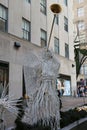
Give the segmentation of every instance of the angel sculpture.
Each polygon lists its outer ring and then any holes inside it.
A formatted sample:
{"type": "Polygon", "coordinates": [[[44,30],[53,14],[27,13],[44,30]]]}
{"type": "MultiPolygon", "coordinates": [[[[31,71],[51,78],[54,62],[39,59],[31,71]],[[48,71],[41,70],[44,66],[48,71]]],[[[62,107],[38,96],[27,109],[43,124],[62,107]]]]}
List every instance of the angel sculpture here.
{"type": "Polygon", "coordinates": [[[22,121],[27,123],[31,125],[37,124],[38,122],[41,123],[46,126],[50,126],[52,130],[58,130],[60,128],[59,119],[60,121],[59,106],[59,99],[57,95],[56,89],[55,85],[56,87],[56,78],[58,77],[58,73],[60,64],[58,60],[56,58],[52,53],[51,51],[46,48],[45,48],[42,53],[42,71],[41,76],[39,80],[41,81],[41,84],[38,90],[34,96],[34,98],[30,104],[28,102],[28,107],[26,111],[26,113],[22,121]]]}
{"type": "MultiPolygon", "coordinates": [[[[13,99],[12,100],[13,96],[9,98],[9,95],[7,93],[8,89],[8,85],[4,84],[5,85],[0,84],[0,87],[4,88],[3,89],[0,99],[0,130],[5,130],[5,115],[6,117],[5,112],[8,111],[12,113],[17,116],[18,116],[19,110],[19,108],[17,106],[17,102],[20,101],[20,102],[23,100],[19,99],[13,99]]],[[[18,104],[19,105],[22,103],[18,104]]]]}

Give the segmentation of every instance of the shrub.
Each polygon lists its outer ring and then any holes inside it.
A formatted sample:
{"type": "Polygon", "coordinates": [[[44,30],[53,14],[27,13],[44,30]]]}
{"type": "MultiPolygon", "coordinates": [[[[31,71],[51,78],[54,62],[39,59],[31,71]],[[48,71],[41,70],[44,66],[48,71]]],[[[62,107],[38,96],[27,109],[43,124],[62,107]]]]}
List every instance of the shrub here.
{"type": "Polygon", "coordinates": [[[87,111],[82,109],[80,110],[79,111],[76,107],[75,109],[71,109],[68,111],[64,112],[60,112],[61,117],[60,124],[61,129],[62,128],[78,120],[87,116],[87,111]]]}

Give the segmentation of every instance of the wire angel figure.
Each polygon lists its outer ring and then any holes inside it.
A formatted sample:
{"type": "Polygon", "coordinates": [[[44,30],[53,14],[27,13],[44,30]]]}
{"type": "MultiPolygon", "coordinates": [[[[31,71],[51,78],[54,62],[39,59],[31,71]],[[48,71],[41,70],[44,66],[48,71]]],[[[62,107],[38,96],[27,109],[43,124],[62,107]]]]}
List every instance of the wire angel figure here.
{"type": "Polygon", "coordinates": [[[22,121],[23,121],[29,124],[33,125],[41,122],[43,124],[41,125],[50,126],[52,130],[58,130],[60,126],[59,122],[60,118],[59,109],[59,99],[57,95],[55,84],[56,79],[58,76],[59,69],[60,65],[59,61],[57,60],[55,56],[53,56],[52,52],[46,48],[46,49],[43,50],[42,57],[42,71],[41,76],[39,80],[41,80],[41,85],[38,90],[36,94],[35,94],[33,99],[31,103],[28,103],[28,107],[26,111],[26,113],[22,121]]]}
{"type": "MultiPolygon", "coordinates": [[[[5,121],[5,115],[4,114],[6,110],[7,110],[17,116],[18,116],[19,108],[18,109],[17,105],[21,105],[16,103],[20,100],[18,99],[13,99],[13,96],[9,98],[8,91],[8,89],[9,85],[6,85],[4,82],[4,85],[0,84],[3,89],[1,94],[0,101],[0,124],[1,130],[4,130],[4,124],[5,126],[4,121],[5,123],[4,119],[5,121]],[[3,126],[2,124],[3,122],[3,126]]],[[[20,101],[22,101],[21,98],[20,101]]]]}

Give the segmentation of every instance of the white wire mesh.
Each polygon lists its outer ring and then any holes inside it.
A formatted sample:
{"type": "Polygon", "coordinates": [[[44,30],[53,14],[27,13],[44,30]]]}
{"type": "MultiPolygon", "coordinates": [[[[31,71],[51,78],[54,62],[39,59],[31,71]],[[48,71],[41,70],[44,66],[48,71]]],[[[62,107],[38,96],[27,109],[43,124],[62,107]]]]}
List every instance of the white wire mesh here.
{"type": "MultiPolygon", "coordinates": [[[[58,78],[59,66],[60,66],[59,62],[51,52],[52,51],[50,51],[46,49],[44,49],[42,53],[41,67],[42,71],[39,72],[41,72],[41,76],[39,78],[40,82],[41,80],[41,85],[40,85],[38,90],[37,91],[33,96],[33,100],[32,98],[31,102],[28,102],[28,107],[26,109],[26,113],[22,121],[28,123],[32,125],[38,123],[36,122],[41,121],[43,125],[50,125],[52,130],[54,129],[55,130],[59,129],[59,122],[60,118],[59,109],[59,100],[56,92],[55,83],[57,76],[58,78]]],[[[36,76],[38,77],[37,74],[36,76]]]]}

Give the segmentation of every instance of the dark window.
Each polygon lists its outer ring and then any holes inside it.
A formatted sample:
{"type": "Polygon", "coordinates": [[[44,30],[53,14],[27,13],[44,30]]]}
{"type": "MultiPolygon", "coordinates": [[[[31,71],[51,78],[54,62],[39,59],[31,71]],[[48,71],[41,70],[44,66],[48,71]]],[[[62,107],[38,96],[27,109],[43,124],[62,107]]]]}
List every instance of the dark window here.
{"type": "Polygon", "coordinates": [[[69,58],[69,46],[66,42],[65,44],[65,57],[68,58],[69,58]]]}
{"type": "Polygon", "coordinates": [[[7,10],[4,6],[0,5],[0,30],[3,31],[7,31],[7,10]]]}
{"type": "MultiPolygon", "coordinates": [[[[0,98],[3,90],[3,87],[7,87],[9,78],[8,79],[9,75],[9,65],[6,63],[4,63],[0,62],[0,98]]],[[[7,94],[8,92],[8,87],[7,89],[7,94]]]]}
{"type": "Polygon", "coordinates": [[[45,31],[41,29],[41,47],[43,47],[47,46],[47,35],[46,31],[45,31]]]}
{"type": "Polygon", "coordinates": [[[58,24],[59,24],[59,18],[57,14],[55,18],[55,23],[58,24]]]}
{"type": "Polygon", "coordinates": [[[23,38],[30,41],[30,30],[31,32],[30,22],[26,20],[24,18],[22,19],[23,25],[22,29],[23,31],[23,38]]]}
{"type": "Polygon", "coordinates": [[[68,32],[68,20],[64,15],[64,30],[68,32]]]}
{"type": "Polygon", "coordinates": [[[59,39],[58,38],[54,38],[54,49],[55,53],[59,54],[59,39]]]}
{"type": "Polygon", "coordinates": [[[26,0],[26,2],[30,3],[32,1],[30,0],[26,0]]]}
{"type": "Polygon", "coordinates": [[[67,7],[67,0],[64,0],[64,3],[67,7]]]}
{"type": "Polygon", "coordinates": [[[40,11],[44,14],[46,15],[46,0],[40,0],[40,11]]]}

